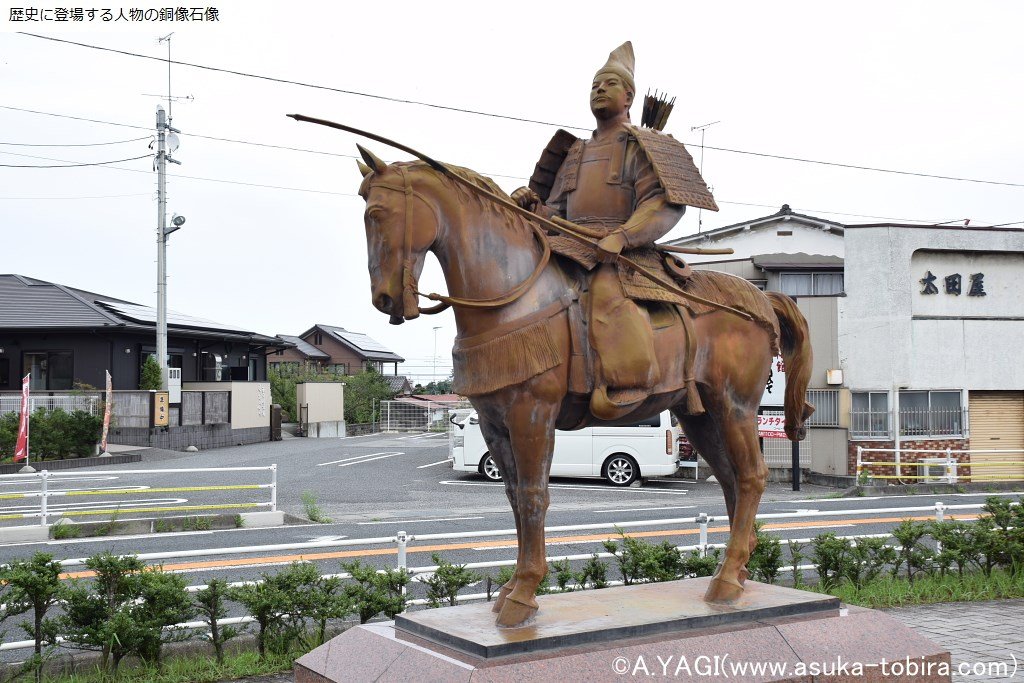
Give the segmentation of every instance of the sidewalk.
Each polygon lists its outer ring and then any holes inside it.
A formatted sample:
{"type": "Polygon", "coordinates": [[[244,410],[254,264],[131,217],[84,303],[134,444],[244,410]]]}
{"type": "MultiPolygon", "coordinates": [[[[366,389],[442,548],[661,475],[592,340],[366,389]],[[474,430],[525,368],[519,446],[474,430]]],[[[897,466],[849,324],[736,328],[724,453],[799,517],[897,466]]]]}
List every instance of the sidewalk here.
{"type": "MultiPolygon", "coordinates": [[[[1024,599],[970,603],[946,603],[889,609],[888,613],[920,633],[950,650],[954,669],[961,664],[978,668],[963,675],[954,672],[952,680],[956,682],[1007,680],[1015,673],[1014,656],[1018,665],[1024,665],[1024,599]],[[991,667],[999,663],[1006,663],[1008,675],[999,676],[991,667]]],[[[291,683],[293,679],[291,672],[237,680],[233,683],[291,683]]]]}
{"type": "MultiPolygon", "coordinates": [[[[961,664],[978,668],[978,674],[964,675],[953,674],[953,681],[975,681],[1006,680],[1008,676],[993,675],[988,667],[995,663],[1006,663],[1010,675],[1014,673],[1016,666],[1024,666],[1024,632],[1021,627],[1024,622],[1024,599],[969,603],[946,603],[899,608],[886,610],[893,616],[920,633],[950,650],[954,669],[961,664]]],[[[1023,670],[1015,678],[1024,676],[1023,670]]]]}

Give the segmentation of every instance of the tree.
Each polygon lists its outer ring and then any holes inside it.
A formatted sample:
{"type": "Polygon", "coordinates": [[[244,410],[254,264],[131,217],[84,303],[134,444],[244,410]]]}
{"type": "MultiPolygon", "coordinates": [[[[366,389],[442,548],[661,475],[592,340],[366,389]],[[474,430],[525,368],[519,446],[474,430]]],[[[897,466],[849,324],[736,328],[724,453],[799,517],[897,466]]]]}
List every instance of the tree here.
{"type": "Polygon", "coordinates": [[[218,665],[223,663],[223,645],[229,640],[239,635],[240,631],[232,626],[224,626],[219,622],[229,613],[225,604],[226,596],[229,590],[227,583],[221,579],[213,579],[206,587],[195,594],[194,602],[201,619],[210,626],[211,636],[211,642],[214,648],[218,665]]]}
{"type": "Polygon", "coordinates": [[[62,587],[60,579],[61,563],[53,560],[51,554],[37,553],[29,559],[16,559],[0,568],[0,582],[6,589],[0,597],[0,619],[27,612],[32,612],[32,621],[20,624],[26,633],[34,639],[34,653],[32,658],[25,667],[34,669],[36,682],[41,680],[44,645],[56,644],[56,628],[51,620],[46,619],[46,613],[61,599],[62,587]]]}
{"type": "Polygon", "coordinates": [[[141,369],[139,386],[140,390],[160,390],[162,387],[162,378],[161,369],[155,356],[150,355],[146,357],[141,369]]]}
{"type": "Polygon", "coordinates": [[[409,581],[409,574],[405,569],[399,568],[386,570],[379,572],[372,566],[362,564],[357,560],[350,564],[342,563],[342,568],[351,575],[354,582],[345,585],[344,590],[354,611],[359,615],[360,623],[364,624],[382,612],[388,619],[405,610],[406,598],[402,591],[409,581]]]}
{"type": "Polygon", "coordinates": [[[381,374],[372,368],[368,368],[365,372],[345,378],[345,406],[344,410],[346,422],[352,424],[361,424],[377,422],[380,401],[389,399],[392,395],[389,384],[381,374]]]}

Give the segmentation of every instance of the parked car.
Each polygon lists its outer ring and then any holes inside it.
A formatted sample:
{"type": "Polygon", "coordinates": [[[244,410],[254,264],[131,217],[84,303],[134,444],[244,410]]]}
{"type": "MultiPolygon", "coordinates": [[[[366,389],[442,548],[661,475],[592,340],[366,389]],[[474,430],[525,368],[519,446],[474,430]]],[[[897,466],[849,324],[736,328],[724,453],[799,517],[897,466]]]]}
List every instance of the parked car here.
{"type": "MultiPolygon", "coordinates": [[[[550,475],[554,476],[601,477],[616,486],[627,486],[640,478],[671,475],[678,470],[679,440],[680,430],[669,412],[665,411],[653,417],[630,425],[591,427],[573,431],[557,431],[550,475]]],[[[496,462],[489,453],[481,432],[477,413],[471,412],[467,414],[454,414],[451,419],[456,429],[451,440],[451,459],[454,471],[478,472],[491,481],[501,481],[501,474],[496,462]]]]}

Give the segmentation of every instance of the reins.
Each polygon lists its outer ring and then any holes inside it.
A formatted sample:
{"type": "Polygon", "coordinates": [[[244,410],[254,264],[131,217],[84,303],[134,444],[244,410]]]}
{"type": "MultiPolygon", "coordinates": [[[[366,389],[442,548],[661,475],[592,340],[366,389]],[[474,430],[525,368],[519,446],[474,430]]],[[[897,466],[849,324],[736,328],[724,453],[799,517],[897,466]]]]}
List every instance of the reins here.
{"type": "MultiPolygon", "coordinates": [[[[343,124],[299,114],[287,115],[297,121],[313,123],[350,132],[388,145],[409,153],[427,163],[434,169],[477,194],[529,219],[531,227],[539,223],[546,228],[570,238],[592,249],[596,249],[595,239],[584,235],[577,225],[563,219],[551,220],[537,215],[513,202],[481,187],[461,176],[443,163],[402,144],[379,135],[343,124]]],[[[749,321],[755,320],[753,316],[739,309],[691,294],[674,283],[655,274],[622,254],[617,254],[616,261],[672,293],[694,302],[731,313],[749,321]]],[[[442,311],[452,304],[469,306],[473,304],[457,304],[455,299],[437,294],[424,295],[416,290],[410,263],[403,263],[403,306],[410,310],[409,294],[413,299],[411,305],[416,311],[429,314],[442,311]],[[441,305],[425,309],[419,309],[414,300],[417,295],[433,300],[442,301],[441,305]],[[406,287],[407,274],[412,283],[406,287]]],[[[490,305],[489,300],[476,301],[480,308],[497,307],[510,302],[490,305]]],[[[535,233],[542,237],[542,243],[547,243],[542,231],[535,227],[535,233]]],[[[718,250],[694,250],[695,253],[710,253],[718,250]]],[[[530,277],[534,279],[541,273],[539,269],[530,277]]],[[[407,226],[406,241],[412,239],[407,226]]],[[[404,256],[411,258],[411,244],[409,250],[404,256]]],[[[683,253],[683,249],[675,248],[670,250],[683,253]]],[[[407,199],[407,206],[410,211],[411,199],[407,199]]],[[[545,253],[549,257],[549,247],[545,246],[545,253]]]]}
{"type": "Polygon", "coordinates": [[[412,250],[413,198],[419,198],[434,213],[435,225],[440,226],[440,218],[432,203],[421,193],[414,190],[406,168],[400,166],[396,168],[404,181],[401,187],[382,182],[371,182],[370,187],[401,192],[405,195],[405,212],[402,263],[403,307],[407,313],[413,305],[419,313],[428,315],[442,312],[451,306],[479,309],[499,308],[512,303],[517,300],[530,289],[540,276],[550,260],[551,251],[550,246],[539,226],[532,222],[528,224],[542,246],[541,258],[529,276],[509,292],[500,296],[483,299],[473,299],[449,296],[436,293],[423,293],[417,289],[413,268],[412,250]],[[415,296],[421,296],[430,300],[442,302],[438,305],[426,308],[419,307],[415,296]]]}

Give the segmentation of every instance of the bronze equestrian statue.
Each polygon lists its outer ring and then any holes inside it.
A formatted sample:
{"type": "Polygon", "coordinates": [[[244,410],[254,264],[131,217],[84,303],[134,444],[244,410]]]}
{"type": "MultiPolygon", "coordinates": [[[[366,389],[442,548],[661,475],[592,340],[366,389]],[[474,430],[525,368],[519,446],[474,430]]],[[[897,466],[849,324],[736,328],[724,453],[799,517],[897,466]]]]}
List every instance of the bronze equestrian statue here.
{"type": "Polygon", "coordinates": [[[718,209],[685,148],[665,134],[629,125],[628,109],[634,95],[632,49],[628,43],[616,50],[595,78],[590,97],[598,131],[585,143],[561,131],[545,151],[530,186],[508,197],[492,181],[468,169],[449,166],[382,137],[340,124],[295,114],[293,118],[351,131],[408,151],[423,160],[387,164],[362,147],[361,182],[373,304],[396,324],[453,306],[458,332],[453,353],[456,392],[467,396],[479,413],[482,433],[501,472],[519,536],[516,570],[494,604],[499,627],[515,627],[527,623],[539,609],[534,594],[547,570],[543,524],[549,503],[548,480],[555,429],[575,429],[597,424],[627,424],[670,408],[723,487],[732,532],[724,557],[704,597],[711,602],[733,602],[742,594],[747,560],[755,545],[754,520],[768,472],[757,440],[756,415],[773,356],[783,354],[787,370],[785,409],[787,437],[802,440],[812,407],[804,401],[812,362],[807,323],[792,300],[778,293],[763,293],[742,278],[709,271],[689,271],[649,244],[676,224],[686,205],[718,209]],[[417,283],[428,251],[436,256],[444,273],[449,295],[421,294],[417,283]],[[442,303],[426,310],[418,306],[419,295],[442,303]]]}

